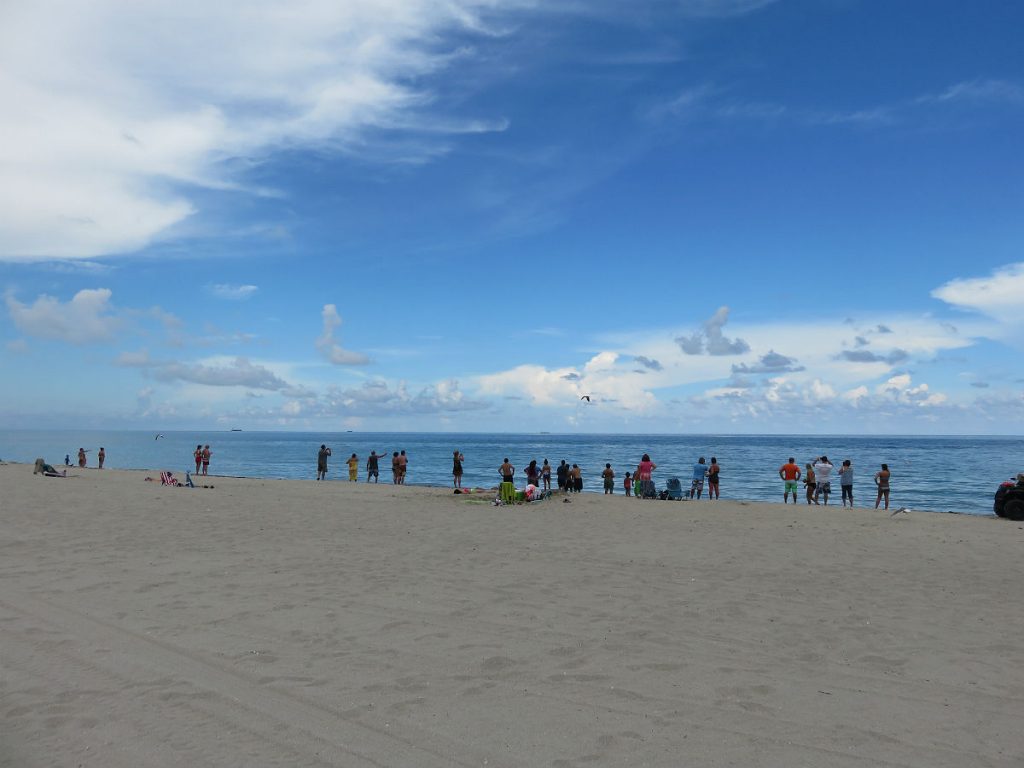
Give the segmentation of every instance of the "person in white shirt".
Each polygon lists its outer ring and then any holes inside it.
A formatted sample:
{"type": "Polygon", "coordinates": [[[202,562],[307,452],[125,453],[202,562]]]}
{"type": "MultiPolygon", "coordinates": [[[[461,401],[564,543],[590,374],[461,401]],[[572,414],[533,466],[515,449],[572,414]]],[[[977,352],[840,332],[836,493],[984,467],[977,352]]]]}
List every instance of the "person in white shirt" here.
{"type": "Polygon", "coordinates": [[[817,504],[819,497],[824,496],[824,505],[828,505],[828,498],[831,492],[830,479],[830,475],[834,465],[828,460],[827,456],[821,456],[813,465],[816,479],[815,500],[817,504]]]}

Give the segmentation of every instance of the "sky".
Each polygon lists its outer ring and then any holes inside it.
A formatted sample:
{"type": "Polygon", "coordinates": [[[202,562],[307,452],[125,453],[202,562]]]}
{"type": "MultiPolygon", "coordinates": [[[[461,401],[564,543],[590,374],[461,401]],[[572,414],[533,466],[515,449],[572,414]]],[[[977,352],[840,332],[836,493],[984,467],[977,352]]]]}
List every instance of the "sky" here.
{"type": "Polygon", "coordinates": [[[0,10],[0,428],[209,429],[650,433],[1017,434],[1024,432],[1024,130],[1024,5],[1014,2],[819,0],[295,0],[221,4],[188,0],[10,0],[0,10]]]}

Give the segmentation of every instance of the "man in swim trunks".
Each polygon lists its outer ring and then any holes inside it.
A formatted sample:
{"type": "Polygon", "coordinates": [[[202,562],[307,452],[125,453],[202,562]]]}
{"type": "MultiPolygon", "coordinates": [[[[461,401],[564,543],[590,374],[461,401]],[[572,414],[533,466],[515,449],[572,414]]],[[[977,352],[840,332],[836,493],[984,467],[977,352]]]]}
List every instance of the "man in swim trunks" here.
{"type": "Polygon", "coordinates": [[[500,475],[503,483],[513,483],[515,469],[507,457],[505,457],[502,465],[497,469],[500,475]]]}
{"type": "Polygon", "coordinates": [[[404,484],[408,465],[408,459],[405,450],[401,450],[398,459],[398,467],[399,471],[398,476],[398,484],[404,484]]]}
{"type": "Polygon", "coordinates": [[[328,457],[332,455],[331,449],[322,444],[318,452],[317,467],[317,481],[326,480],[326,476],[328,469],[328,457]]]}
{"type": "Polygon", "coordinates": [[[371,477],[373,478],[373,482],[377,483],[379,479],[379,460],[380,456],[374,451],[371,451],[366,463],[367,477],[367,482],[369,482],[371,477]]]}
{"type": "Polygon", "coordinates": [[[787,463],[781,466],[778,471],[780,478],[784,480],[784,504],[788,502],[788,497],[791,492],[793,499],[793,503],[797,504],[797,496],[798,482],[801,476],[801,469],[795,462],[794,457],[790,457],[787,463]]]}

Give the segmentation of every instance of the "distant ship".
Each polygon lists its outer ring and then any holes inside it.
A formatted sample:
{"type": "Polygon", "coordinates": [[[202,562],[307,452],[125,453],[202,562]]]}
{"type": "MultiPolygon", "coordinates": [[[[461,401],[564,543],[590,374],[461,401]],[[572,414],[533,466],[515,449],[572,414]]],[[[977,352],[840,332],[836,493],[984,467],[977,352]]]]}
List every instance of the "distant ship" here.
{"type": "Polygon", "coordinates": [[[243,430],[239,428],[233,428],[229,431],[234,432],[242,432],[243,430]]]}

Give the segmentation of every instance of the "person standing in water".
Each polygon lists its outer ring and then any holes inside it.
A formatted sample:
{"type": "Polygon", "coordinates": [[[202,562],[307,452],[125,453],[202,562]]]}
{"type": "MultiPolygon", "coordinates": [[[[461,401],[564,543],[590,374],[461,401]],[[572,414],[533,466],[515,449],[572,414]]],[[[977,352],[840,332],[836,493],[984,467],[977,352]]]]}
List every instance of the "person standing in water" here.
{"type": "Polygon", "coordinates": [[[371,450],[371,453],[368,458],[366,463],[367,477],[367,483],[369,483],[371,476],[375,484],[379,481],[379,460],[382,456],[377,454],[375,450],[371,450]]]}
{"type": "Polygon", "coordinates": [[[322,443],[318,452],[317,465],[317,475],[316,479],[319,481],[326,480],[326,476],[328,471],[328,459],[332,454],[332,450],[322,443]]]}
{"type": "Polygon", "coordinates": [[[843,506],[846,507],[848,500],[851,510],[853,507],[853,468],[850,460],[846,458],[843,462],[839,470],[843,506]]]}
{"type": "Polygon", "coordinates": [[[713,498],[720,499],[719,488],[719,477],[721,468],[717,461],[716,457],[711,457],[707,476],[709,500],[713,498]]]}
{"type": "Polygon", "coordinates": [[[876,510],[884,497],[884,509],[888,509],[889,505],[890,483],[891,474],[886,463],[882,463],[880,471],[876,473],[874,480],[877,487],[877,496],[875,506],[876,510]]]}
{"type": "Polygon", "coordinates": [[[806,490],[806,500],[808,505],[817,504],[815,496],[817,488],[816,475],[812,465],[809,461],[806,465],[806,473],[804,478],[804,482],[806,490]]]}
{"type": "Polygon", "coordinates": [[[453,478],[454,488],[458,489],[461,488],[462,482],[464,455],[458,450],[453,451],[453,478]]]}
{"type": "Polygon", "coordinates": [[[801,471],[799,467],[795,462],[794,457],[790,457],[787,463],[781,466],[778,472],[779,476],[784,482],[784,504],[788,502],[788,497],[791,492],[793,499],[793,503],[797,504],[797,494],[798,482],[801,476],[801,471]]]}
{"type": "Polygon", "coordinates": [[[541,470],[541,476],[543,484],[543,490],[550,491],[551,489],[551,468],[548,459],[544,458],[541,470]]]}
{"type": "Polygon", "coordinates": [[[611,467],[610,463],[606,463],[605,467],[602,473],[603,481],[604,494],[609,495],[614,495],[614,472],[611,467]]]}

